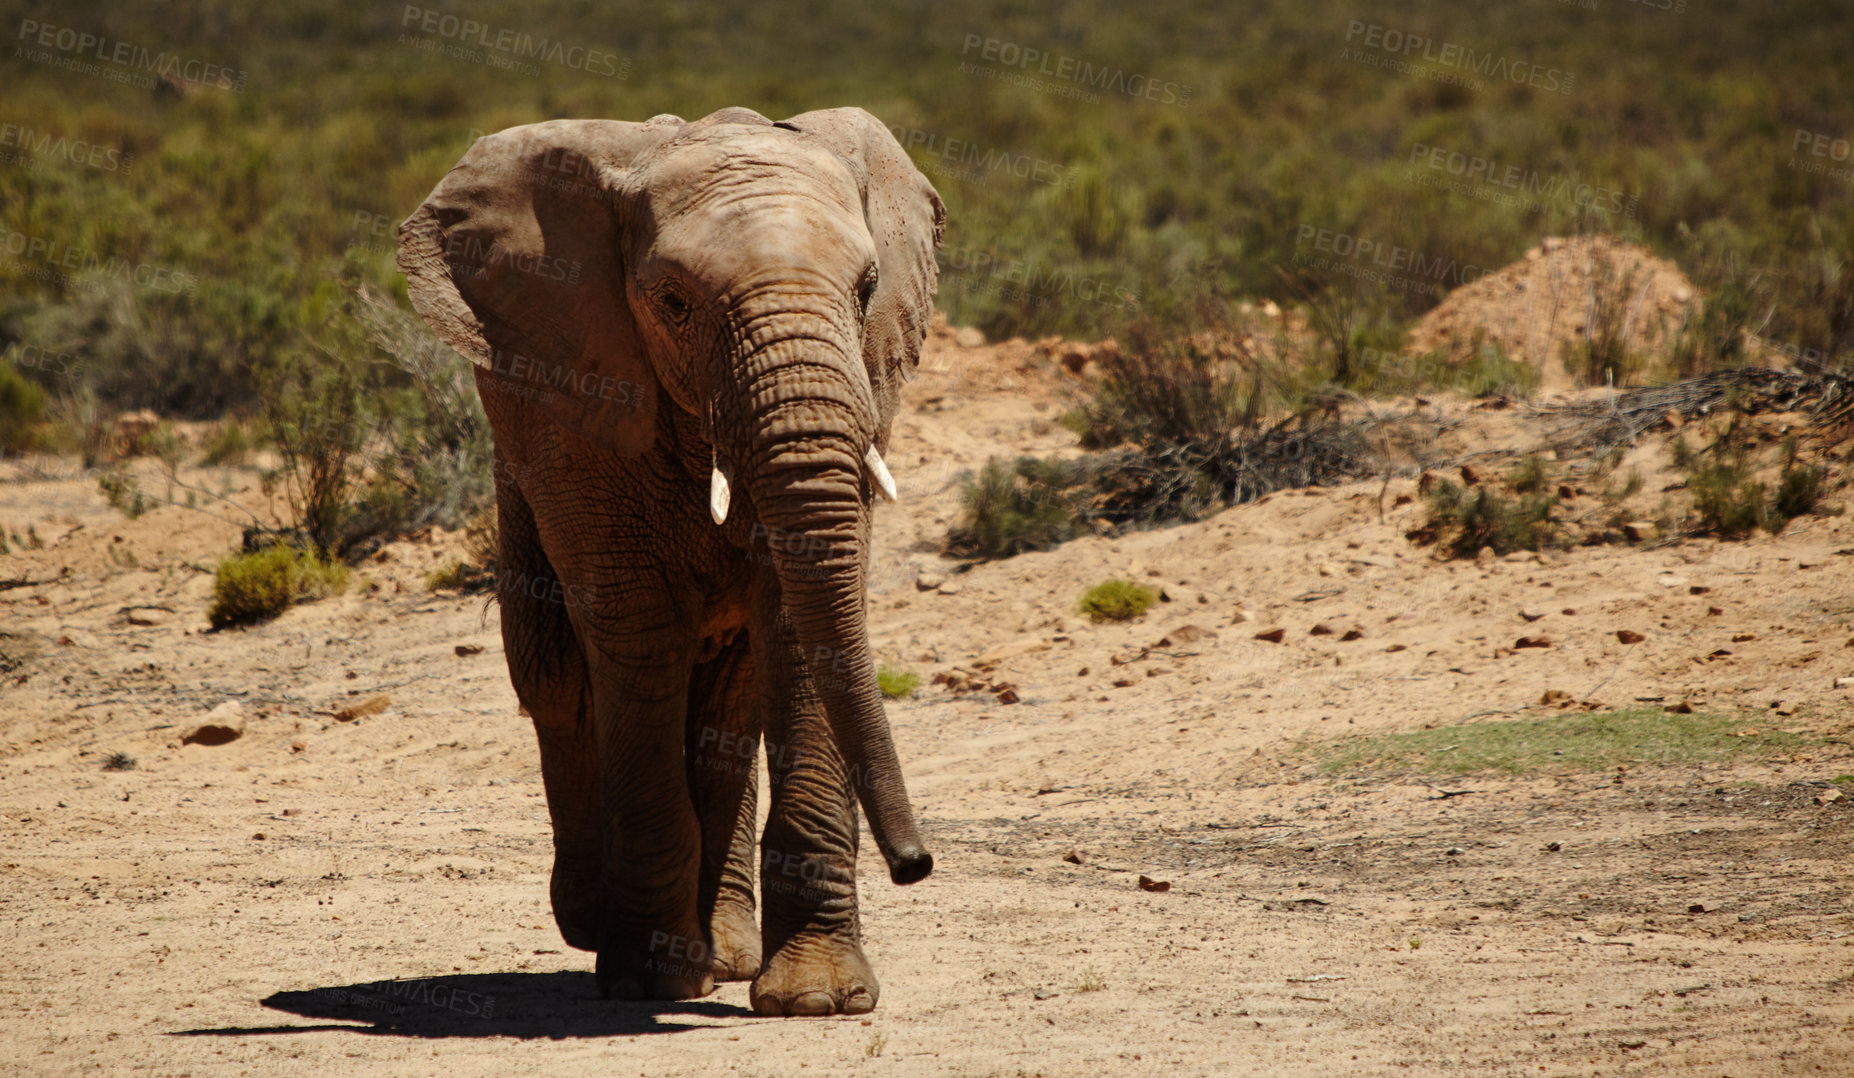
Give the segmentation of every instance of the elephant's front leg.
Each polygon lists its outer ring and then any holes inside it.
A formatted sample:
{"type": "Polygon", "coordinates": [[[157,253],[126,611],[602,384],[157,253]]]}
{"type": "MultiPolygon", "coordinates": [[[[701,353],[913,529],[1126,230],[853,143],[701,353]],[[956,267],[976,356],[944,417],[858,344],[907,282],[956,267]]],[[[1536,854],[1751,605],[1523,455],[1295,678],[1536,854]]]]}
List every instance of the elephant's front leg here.
{"type": "Polygon", "coordinates": [[[755,916],[754,880],[759,734],[759,705],[754,693],[750,651],[744,633],[725,645],[711,661],[697,665],[692,682],[687,761],[689,780],[702,833],[698,914],[709,929],[716,981],[751,980],[761,967],[761,939],[755,916]]]}
{"type": "Polygon", "coordinates": [[[671,617],[652,618],[650,610],[631,610],[626,617],[626,635],[615,645],[588,648],[606,839],[602,893],[607,903],[597,962],[597,980],[602,996],[623,999],[676,999],[702,996],[713,990],[707,934],[697,912],[701,834],[682,762],[693,642],[671,617]]]}
{"type": "Polygon", "coordinates": [[[753,654],[761,695],[772,798],[761,847],[762,937],[765,964],[749,990],[753,1009],[767,1015],[863,1014],[875,1008],[880,987],[861,948],[855,875],[859,823],[843,763],[812,678],[832,676],[828,657],[807,667],[788,619],[778,608],[776,584],[764,583],[754,602],[753,654]]]}

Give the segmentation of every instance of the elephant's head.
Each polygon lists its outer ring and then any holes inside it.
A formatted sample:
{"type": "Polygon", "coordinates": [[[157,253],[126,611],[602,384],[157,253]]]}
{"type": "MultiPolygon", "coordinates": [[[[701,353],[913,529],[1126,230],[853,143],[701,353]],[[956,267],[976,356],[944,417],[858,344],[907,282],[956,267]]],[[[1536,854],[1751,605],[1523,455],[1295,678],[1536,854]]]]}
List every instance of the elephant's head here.
{"type": "Polygon", "coordinates": [[[659,408],[677,408],[698,418],[714,454],[708,505],[718,525],[743,491],[766,534],[806,538],[769,545],[787,611],[808,657],[834,733],[893,880],[912,883],[932,869],[909,805],[878,689],[866,632],[863,579],[871,497],[895,493],[881,456],[905,369],[915,363],[930,313],[944,210],[935,192],[883,126],[860,108],[809,112],[777,124],[745,109],[728,109],[692,124],[664,115],[646,123],[553,120],[481,138],[400,229],[400,258],[414,306],[450,344],[483,368],[479,386],[529,397],[547,417],[595,445],[628,457],[645,452],[659,435],[659,408]]]}

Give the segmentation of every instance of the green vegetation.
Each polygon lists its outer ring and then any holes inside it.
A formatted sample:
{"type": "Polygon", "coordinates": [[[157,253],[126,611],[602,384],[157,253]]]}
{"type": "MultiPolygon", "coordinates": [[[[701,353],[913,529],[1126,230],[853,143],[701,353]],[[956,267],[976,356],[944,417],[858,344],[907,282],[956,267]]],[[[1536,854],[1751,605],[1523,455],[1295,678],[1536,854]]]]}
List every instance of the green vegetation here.
{"type": "Polygon", "coordinates": [[[1743,538],[1761,528],[1774,534],[1782,531],[1794,518],[1817,511],[1826,473],[1822,466],[1800,464],[1797,459],[1798,449],[1794,436],[1784,441],[1774,490],[1757,475],[1764,466],[1757,457],[1755,437],[1744,429],[1742,415],[1735,413],[1725,430],[1706,449],[1695,451],[1679,436],[1670,443],[1670,456],[1675,466],[1686,472],[1693,514],[1690,530],[1729,539],[1743,538]]]}
{"type": "MultiPolygon", "coordinates": [[[[29,164],[0,168],[0,228],[138,272],[61,268],[24,255],[0,263],[0,337],[70,354],[103,403],[201,419],[258,403],[261,372],[293,360],[326,328],[325,287],[352,277],[404,302],[392,260],[393,228],[481,132],[561,116],[640,119],[669,110],[690,118],[744,103],[774,117],[845,103],[863,104],[898,131],[949,207],[940,306],[990,334],[1100,336],[1143,314],[1171,320],[1197,290],[1277,300],[1311,314],[1332,378],[1356,386],[1405,325],[1452,287],[1520,257],[1544,235],[1611,231],[1677,260],[1709,297],[1681,363],[1732,361],[1748,325],[1767,340],[1836,362],[1854,334],[1854,203],[1807,133],[1833,140],[1854,129],[1836,7],[1821,0],[1710,4],[1703,17],[1661,17],[1631,5],[1441,3],[1367,18],[1352,5],[1261,0],[1237,18],[1189,3],[1139,9],[1086,0],[1060,14],[960,0],[902,9],[828,0],[800,21],[743,0],[725,0],[696,21],[674,7],[481,0],[467,14],[482,25],[610,53],[610,66],[543,61],[511,72],[437,49],[482,49],[405,22],[400,8],[333,8],[307,0],[176,10],[74,0],[58,7],[58,25],[231,67],[244,81],[165,94],[21,58],[8,74],[8,121],[36,134],[102,147],[94,165],[25,149],[29,164]],[[1358,29],[1384,28],[1569,77],[1555,90],[1385,52],[1358,29]],[[1527,186],[1513,191],[1446,167],[1453,159],[1493,162],[1479,176],[1519,174],[1527,186]],[[1090,85],[1054,72],[1060,57],[1116,83],[1090,85]],[[1051,71],[1011,65],[1028,49],[1051,57],[1051,71]],[[1157,101],[1127,93],[1151,80],[1157,101]]],[[[1599,331],[1592,355],[1572,357],[1589,375],[1632,368],[1599,331]]]]}
{"type": "Polygon", "coordinates": [[[254,553],[227,558],[215,570],[214,597],[208,615],[214,629],[262,621],[276,616],[292,605],[341,593],[347,586],[349,574],[348,566],[323,559],[314,553],[280,543],[254,553]]]}
{"type": "Polygon", "coordinates": [[[1049,549],[1088,531],[1084,510],[1092,467],[1088,461],[1063,461],[1020,456],[1014,464],[992,457],[975,478],[969,473],[961,477],[961,498],[966,516],[948,537],[950,551],[992,558],[1006,557],[1027,551],[1049,549]]]}
{"type": "Polygon", "coordinates": [[[1155,589],[1131,580],[1113,579],[1097,584],[1084,593],[1076,610],[1095,623],[1130,620],[1143,614],[1159,601],[1159,595],[1155,589]]]}
{"type": "Polygon", "coordinates": [[[1539,550],[1554,542],[1558,533],[1550,515],[1558,500],[1555,494],[1542,492],[1506,496],[1488,484],[1469,486],[1440,479],[1427,494],[1429,514],[1424,525],[1411,535],[1416,541],[1435,542],[1452,557],[1473,557],[1484,547],[1491,547],[1497,555],[1519,550],[1539,550]]]}
{"type": "Polygon", "coordinates": [[[883,696],[890,699],[899,699],[911,696],[921,684],[921,675],[896,666],[884,665],[877,669],[877,679],[880,690],[883,696]]]}
{"type": "Polygon", "coordinates": [[[1396,774],[1458,775],[1476,773],[1531,774],[1568,771],[1609,770],[1622,766],[1716,763],[1785,755],[1810,743],[1805,736],[1772,729],[1755,720],[1702,713],[1681,714],[1638,709],[1527,720],[1479,722],[1407,733],[1337,740],[1320,747],[1322,772],[1336,774],[1396,774]]]}
{"type": "Polygon", "coordinates": [[[39,385],[27,379],[8,360],[0,359],[0,450],[19,452],[37,448],[38,436],[37,427],[45,416],[44,395],[39,385]]]}

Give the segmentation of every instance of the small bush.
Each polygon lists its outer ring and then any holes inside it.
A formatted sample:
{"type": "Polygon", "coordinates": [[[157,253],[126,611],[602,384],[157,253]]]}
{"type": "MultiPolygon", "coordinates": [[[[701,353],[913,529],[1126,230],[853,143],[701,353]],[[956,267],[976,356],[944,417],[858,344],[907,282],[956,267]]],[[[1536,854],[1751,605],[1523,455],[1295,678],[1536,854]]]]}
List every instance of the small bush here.
{"type": "Polygon", "coordinates": [[[229,558],[221,562],[215,571],[214,598],[208,616],[214,629],[262,621],[276,616],[293,604],[338,594],[346,588],[349,572],[345,564],[330,562],[297,547],[279,544],[254,553],[229,558]]]}
{"type": "Polygon", "coordinates": [[[1429,516],[1423,527],[1410,534],[1416,541],[1435,541],[1452,557],[1474,557],[1482,547],[1491,547],[1498,555],[1522,549],[1538,550],[1552,544],[1558,532],[1549,514],[1558,501],[1554,494],[1534,493],[1509,498],[1484,485],[1468,488],[1444,479],[1429,492],[1429,516]]]}
{"type": "Polygon", "coordinates": [[[1772,517],[1777,523],[1773,531],[1779,530],[1791,519],[1814,511],[1820,499],[1824,474],[1820,467],[1792,465],[1782,472],[1773,500],[1772,517]]]}
{"type": "Polygon", "coordinates": [[[204,463],[211,466],[219,466],[243,463],[252,448],[252,441],[244,425],[236,419],[229,418],[222,422],[204,450],[204,463]]]}
{"type": "Polygon", "coordinates": [[[120,465],[99,475],[98,486],[110,505],[130,519],[135,519],[147,511],[148,505],[137,478],[120,465]]]}
{"type": "Polygon", "coordinates": [[[434,591],[445,590],[461,590],[470,586],[472,579],[470,568],[461,560],[453,560],[451,563],[426,575],[424,582],[427,589],[434,591]]]}
{"type": "Polygon", "coordinates": [[[922,680],[919,674],[897,667],[884,665],[877,670],[877,681],[883,696],[890,699],[900,699],[913,695],[922,680]]]}
{"type": "Polygon", "coordinates": [[[1701,530],[1726,538],[1740,538],[1769,523],[1771,518],[1764,484],[1749,477],[1744,465],[1716,460],[1695,466],[1688,476],[1688,487],[1701,530]]]}
{"type": "Polygon", "coordinates": [[[126,771],[138,769],[138,761],[134,757],[119,751],[110,753],[102,762],[102,769],[108,771],[126,771]]]}
{"type": "Polygon", "coordinates": [[[44,397],[40,387],[23,376],[8,361],[0,360],[0,450],[23,451],[36,448],[38,424],[44,419],[44,397]]]}
{"type": "Polygon", "coordinates": [[[1506,485],[1515,492],[1523,494],[1536,493],[1544,488],[1548,478],[1546,464],[1543,458],[1537,454],[1529,454],[1518,463],[1504,478],[1506,485]]]}
{"type": "Polygon", "coordinates": [[[949,536],[949,546],[956,552],[987,557],[1008,557],[1025,551],[1050,549],[1089,530],[1080,508],[1085,502],[1090,471],[1087,463],[1020,457],[1013,463],[993,457],[976,476],[962,476],[961,498],[965,513],[963,521],[949,536]]]}
{"type": "Polygon", "coordinates": [[[1113,579],[1093,586],[1081,598],[1077,610],[1095,622],[1131,620],[1143,614],[1159,601],[1159,595],[1154,589],[1131,580],[1113,579]]]}

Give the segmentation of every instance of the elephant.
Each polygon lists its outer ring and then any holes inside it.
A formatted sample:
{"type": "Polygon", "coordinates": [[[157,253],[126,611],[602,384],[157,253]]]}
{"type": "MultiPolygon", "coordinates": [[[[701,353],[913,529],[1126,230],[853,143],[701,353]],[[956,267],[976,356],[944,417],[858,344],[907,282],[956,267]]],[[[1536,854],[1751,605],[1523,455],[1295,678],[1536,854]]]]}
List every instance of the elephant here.
{"type": "Polygon", "coordinates": [[[883,123],[859,108],[818,109],[776,123],[747,108],[728,108],[691,123],[667,114],[641,122],[554,119],[480,137],[398,230],[398,260],[412,305],[441,339],[468,359],[494,439],[502,636],[512,685],[535,729],[555,848],[549,899],[567,944],[596,953],[596,985],[605,999],[689,999],[710,993],[717,981],[748,980],[752,1008],[765,1015],[865,1014],[876,1006],[880,988],[862,948],[856,886],[859,806],[895,884],[916,883],[931,870],[877,682],[865,616],[873,499],[897,497],[884,457],[903,382],[913,377],[932,310],[946,209],[883,123]],[[763,734],[771,800],[756,859],[757,765],[763,734]]]}

